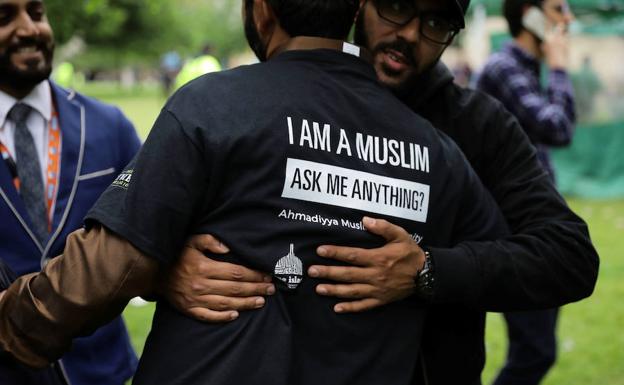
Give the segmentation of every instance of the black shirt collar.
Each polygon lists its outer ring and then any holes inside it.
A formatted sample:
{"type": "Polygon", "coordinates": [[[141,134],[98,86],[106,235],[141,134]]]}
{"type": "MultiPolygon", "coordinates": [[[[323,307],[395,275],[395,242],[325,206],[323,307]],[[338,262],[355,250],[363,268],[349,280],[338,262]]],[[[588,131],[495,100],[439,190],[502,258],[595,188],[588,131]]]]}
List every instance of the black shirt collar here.
{"type": "Polygon", "coordinates": [[[339,40],[311,37],[302,37],[291,38],[288,43],[278,49],[276,53],[268,61],[303,61],[330,64],[335,66],[346,67],[370,78],[377,80],[376,74],[372,62],[372,57],[367,49],[339,40]]]}

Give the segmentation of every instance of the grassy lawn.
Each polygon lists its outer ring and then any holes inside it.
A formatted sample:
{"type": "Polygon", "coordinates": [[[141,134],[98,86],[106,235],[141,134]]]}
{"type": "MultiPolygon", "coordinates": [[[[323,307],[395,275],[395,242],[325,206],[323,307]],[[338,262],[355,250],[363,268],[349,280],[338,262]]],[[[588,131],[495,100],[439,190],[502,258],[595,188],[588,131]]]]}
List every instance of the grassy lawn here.
{"type": "Polygon", "coordinates": [[[124,89],[113,83],[88,83],[85,87],[78,90],[82,92],[105,102],[118,106],[132,122],[137,130],[142,139],[146,138],[166,99],[161,93],[157,85],[151,85],[130,89],[124,89]]]}
{"type": "MultiPolygon", "coordinates": [[[[624,324],[624,307],[622,300],[624,293],[624,284],[621,279],[624,274],[624,260],[621,254],[624,249],[624,201],[600,202],[580,200],[569,200],[570,204],[576,212],[588,222],[592,238],[599,252],[601,259],[599,279],[595,292],[589,299],[566,306],[562,309],[558,331],[559,343],[559,358],[557,364],[544,381],[544,385],[624,385],[624,334],[621,329],[624,324]]],[[[502,316],[491,313],[488,317],[487,332],[487,340],[488,359],[484,375],[484,384],[489,384],[504,360],[506,349],[506,336],[502,316]]]]}
{"type": "MultiPolygon", "coordinates": [[[[588,222],[593,240],[601,255],[601,269],[598,284],[592,297],[579,303],[568,305],[562,309],[558,331],[559,339],[559,360],[545,381],[543,385],[624,385],[624,303],[624,282],[620,281],[624,273],[624,258],[620,255],[624,248],[624,200],[607,202],[578,200],[573,199],[569,202],[576,212],[588,222]]],[[[126,91],[121,90],[115,86],[87,86],[86,93],[119,106],[134,123],[141,136],[145,138],[165,100],[154,88],[126,91]]],[[[484,384],[489,385],[504,360],[506,345],[505,327],[501,315],[491,313],[488,317],[486,341],[488,353],[488,359],[483,378],[484,384]]],[[[141,351],[151,323],[153,304],[140,307],[129,306],[124,314],[136,349],[141,351]]]]}

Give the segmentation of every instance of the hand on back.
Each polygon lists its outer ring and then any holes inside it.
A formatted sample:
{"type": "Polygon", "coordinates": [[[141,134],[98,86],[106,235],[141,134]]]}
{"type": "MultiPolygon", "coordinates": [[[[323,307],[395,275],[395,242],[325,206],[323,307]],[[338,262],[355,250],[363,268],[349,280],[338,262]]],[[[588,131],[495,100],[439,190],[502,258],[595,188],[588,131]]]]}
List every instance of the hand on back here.
{"type": "Polygon", "coordinates": [[[216,261],[207,257],[203,252],[210,252],[216,254],[225,254],[229,252],[228,248],[211,235],[195,235],[188,240],[177,262],[167,273],[165,289],[163,293],[169,302],[180,311],[199,320],[209,322],[227,322],[238,318],[240,311],[262,308],[265,303],[264,295],[271,295],[276,291],[270,276],[238,265],[216,261]]]}
{"type": "MultiPolygon", "coordinates": [[[[313,265],[308,270],[308,275],[336,282],[317,285],[317,294],[350,300],[336,304],[334,310],[340,313],[362,312],[403,299],[413,294],[415,289],[415,278],[424,263],[424,252],[405,230],[384,220],[364,218],[364,223],[368,231],[384,238],[387,243],[380,248],[370,249],[323,245],[316,250],[321,257],[348,263],[352,266],[313,265]]],[[[219,254],[229,253],[229,249],[211,235],[198,235],[190,238],[175,266],[167,273],[165,296],[172,305],[182,312],[196,319],[208,322],[227,322],[237,319],[240,311],[258,309],[265,305],[265,295],[271,295],[276,291],[270,276],[238,265],[216,261],[207,257],[203,251],[219,254]]]]}

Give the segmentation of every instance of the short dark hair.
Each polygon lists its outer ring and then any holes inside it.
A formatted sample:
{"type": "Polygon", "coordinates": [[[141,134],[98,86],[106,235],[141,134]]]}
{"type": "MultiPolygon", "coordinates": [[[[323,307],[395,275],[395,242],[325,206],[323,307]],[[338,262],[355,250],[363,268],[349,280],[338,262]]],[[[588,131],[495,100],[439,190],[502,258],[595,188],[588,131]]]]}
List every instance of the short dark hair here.
{"type": "Polygon", "coordinates": [[[542,9],[543,0],[505,0],[503,6],[503,15],[507,21],[510,33],[514,37],[518,36],[524,28],[522,22],[523,12],[525,6],[536,6],[542,9]]]}
{"type": "MultiPolygon", "coordinates": [[[[281,26],[291,37],[302,36],[306,36],[321,37],[335,39],[346,39],[354,22],[355,17],[359,8],[359,0],[267,0],[275,13],[281,26]]],[[[253,0],[245,0],[248,7],[252,4],[253,0]]]]}

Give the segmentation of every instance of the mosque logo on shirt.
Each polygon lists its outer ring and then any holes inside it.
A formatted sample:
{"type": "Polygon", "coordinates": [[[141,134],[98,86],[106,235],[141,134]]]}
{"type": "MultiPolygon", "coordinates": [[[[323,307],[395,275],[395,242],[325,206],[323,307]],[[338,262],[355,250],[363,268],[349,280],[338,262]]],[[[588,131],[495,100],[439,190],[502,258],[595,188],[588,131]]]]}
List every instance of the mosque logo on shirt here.
{"type": "Polygon", "coordinates": [[[275,266],[274,273],[275,277],[284,283],[288,288],[292,290],[296,289],[303,279],[303,262],[294,254],[294,245],[290,243],[290,250],[288,254],[280,259],[275,266]]]}

